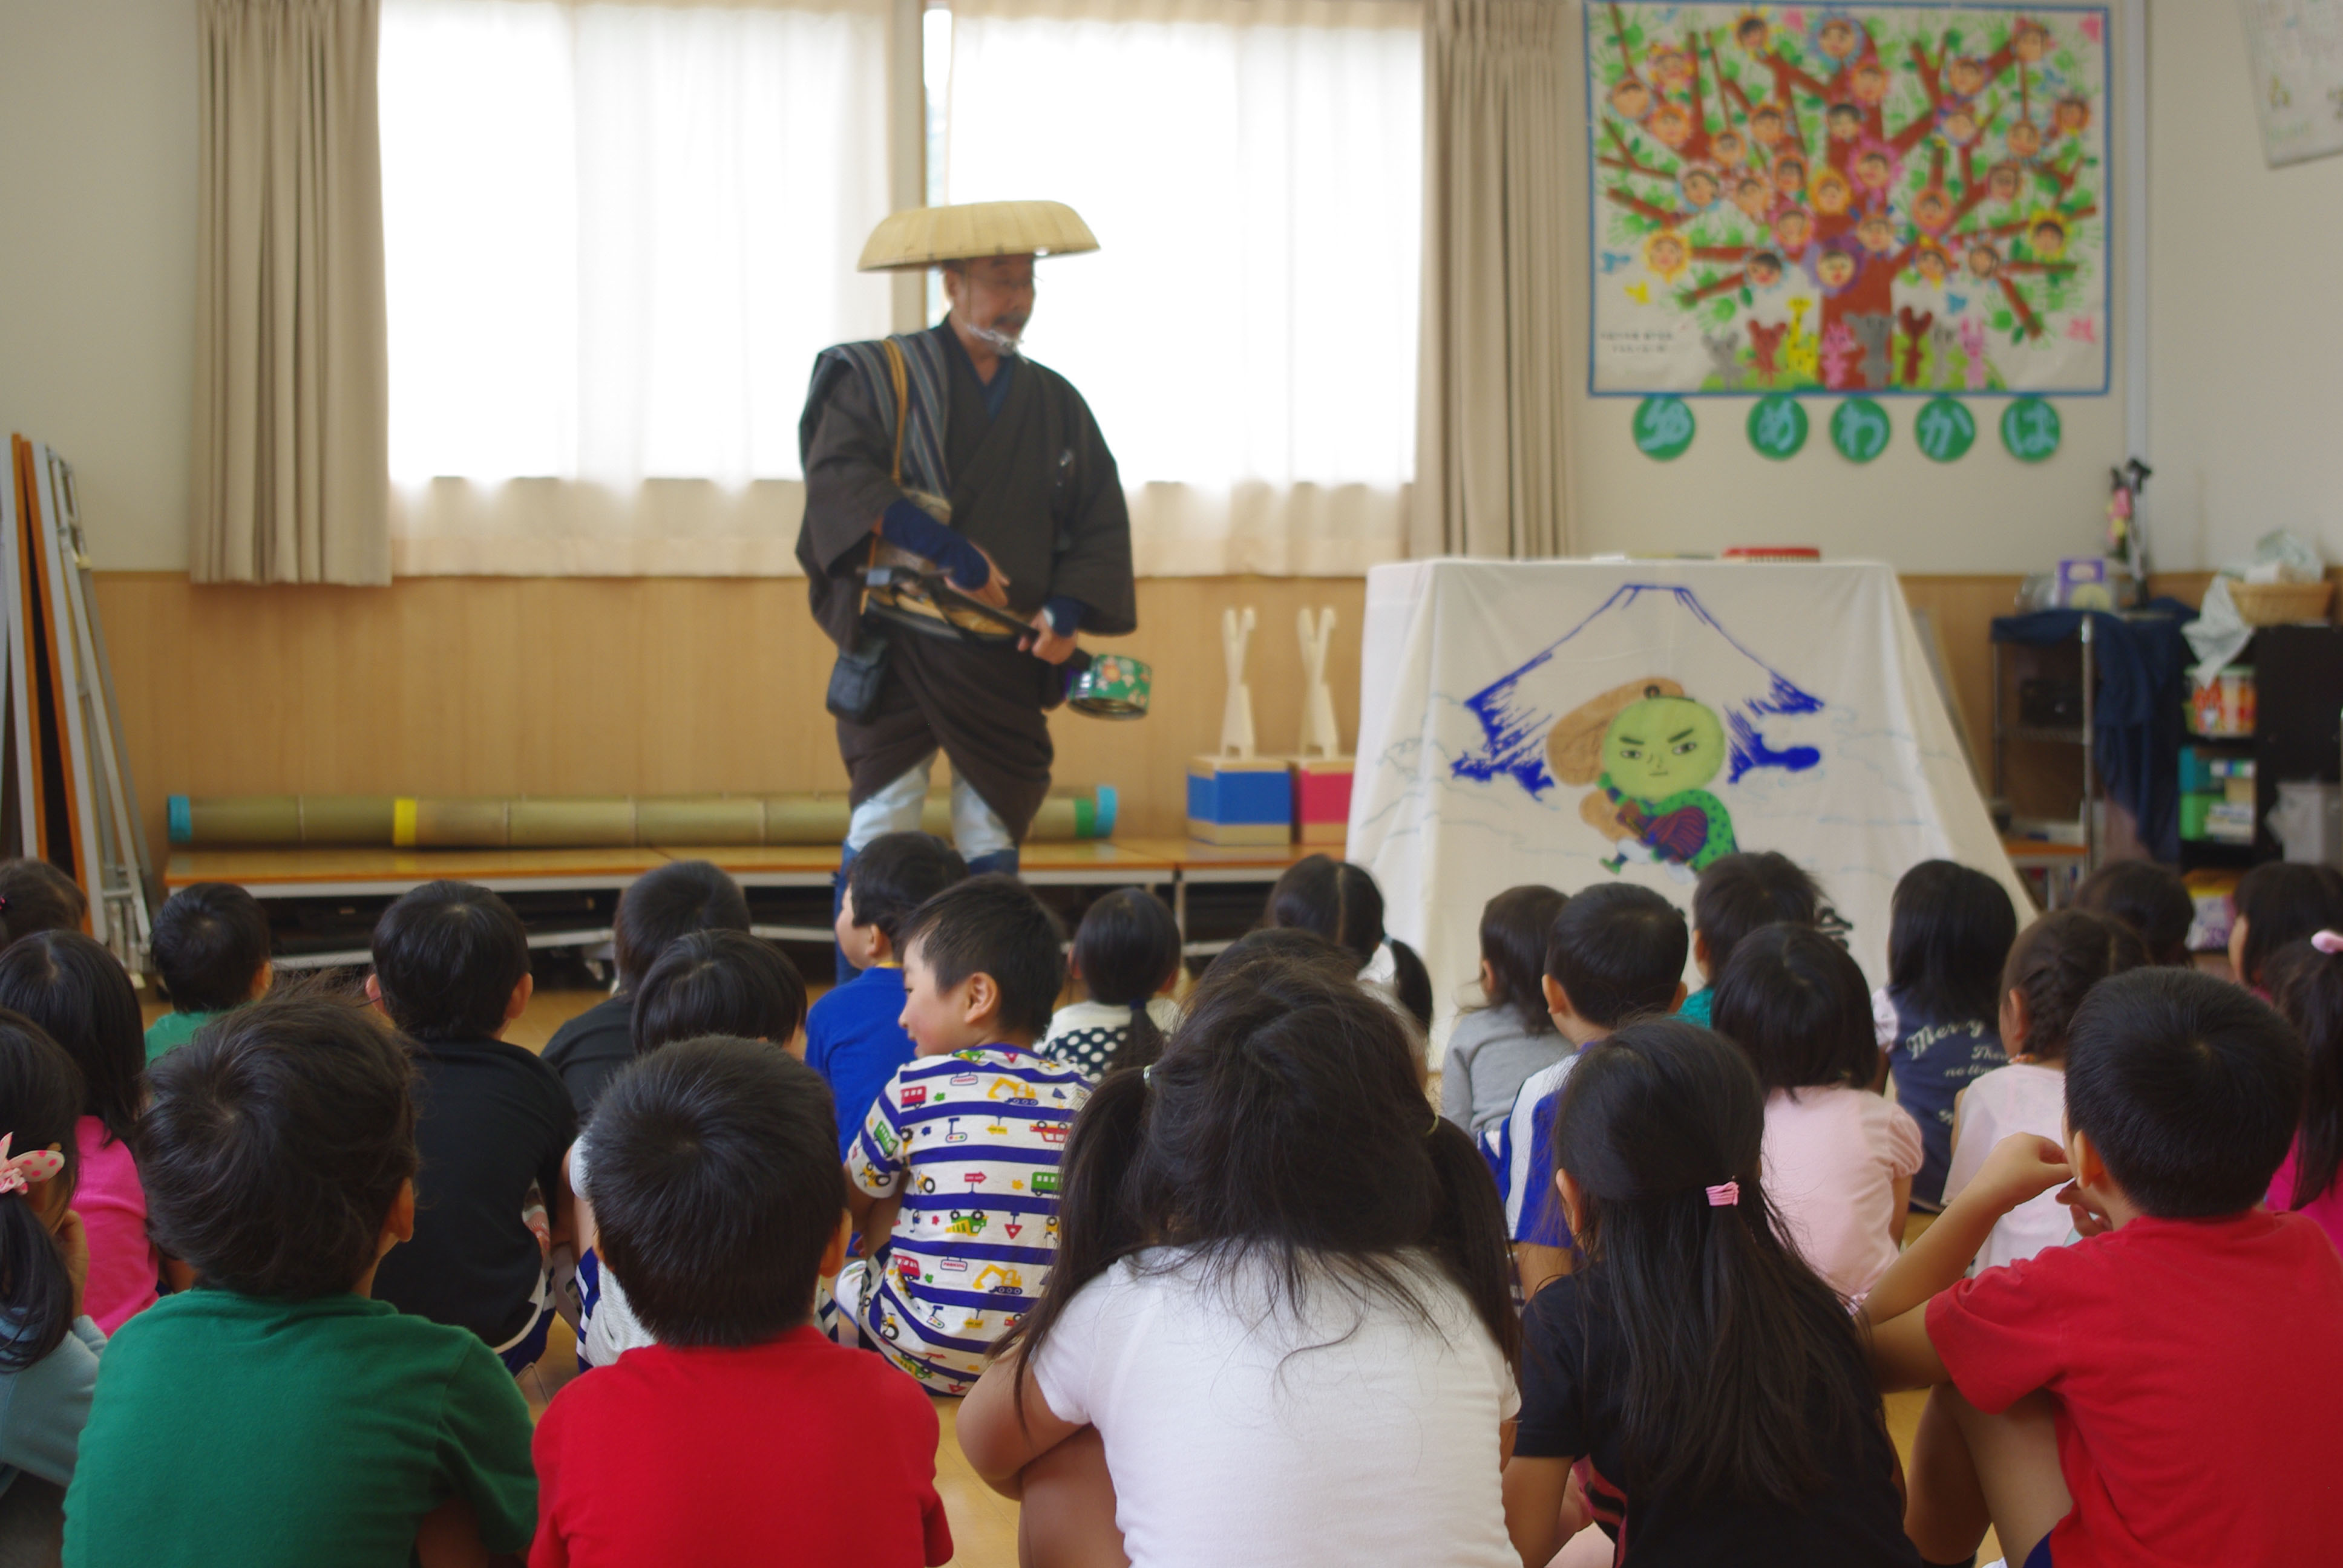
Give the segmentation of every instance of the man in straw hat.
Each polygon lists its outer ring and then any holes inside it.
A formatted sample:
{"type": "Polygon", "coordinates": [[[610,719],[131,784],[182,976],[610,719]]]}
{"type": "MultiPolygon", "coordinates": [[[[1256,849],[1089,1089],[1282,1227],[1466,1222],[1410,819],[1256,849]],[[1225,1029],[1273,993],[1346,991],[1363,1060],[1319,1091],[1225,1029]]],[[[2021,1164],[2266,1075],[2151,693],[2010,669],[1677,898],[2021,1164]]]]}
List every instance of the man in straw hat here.
{"type": "Polygon", "coordinates": [[[951,760],[954,838],[973,871],[1016,869],[1019,845],[1049,788],[1053,750],[1043,714],[1064,698],[1064,670],[1079,630],[1115,636],[1136,628],[1127,509],[1114,461],[1083,399],[1063,377],[1019,356],[1019,338],[1033,308],[1035,256],[1093,251],[1098,243],[1073,210],[1056,203],[1014,201],[912,209],[892,215],[875,230],[860,258],[862,271],[943,268],[949,315],[933,329],[832,347],[818,357],[799,430],[807,502],[797,553],[808,575],[813,614],[841,652],[830,699],[854,803],[845,859],[880,834],[917,828],[936,751],[951,760]],[[866,602],[865,570],[890,563],[938,570],[964,594],[1013,612],[1026,628],[984,644],[965,639],[955,627],[981,630],[972,618],[897,613],[896,600],[866,602]]]}

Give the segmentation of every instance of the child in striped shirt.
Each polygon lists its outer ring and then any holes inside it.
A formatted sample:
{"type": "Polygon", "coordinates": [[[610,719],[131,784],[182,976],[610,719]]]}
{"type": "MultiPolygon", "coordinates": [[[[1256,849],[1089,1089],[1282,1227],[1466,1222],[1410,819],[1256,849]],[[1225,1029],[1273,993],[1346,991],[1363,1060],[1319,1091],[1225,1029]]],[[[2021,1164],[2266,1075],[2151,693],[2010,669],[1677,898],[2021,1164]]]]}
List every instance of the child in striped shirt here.
{"type": "Polygon", "coordinates": [[[1063,980],[1060,930],[1047,910],[1011,876],[974,877],[932,897],[901,928],[906,1000],[901,1022],[919,1052],[879,1093],[847,1161],[850,1208],[864,1255],[845,1267],[835,1288],[840,1317],[934,1392],[959,1395],[973,1385],[994,1340],[1030,1309],[1057,1253],[1059,1163],[1073,1118],[1091,1091],[1077,1070],[1033,1054],[1063,980]]]}

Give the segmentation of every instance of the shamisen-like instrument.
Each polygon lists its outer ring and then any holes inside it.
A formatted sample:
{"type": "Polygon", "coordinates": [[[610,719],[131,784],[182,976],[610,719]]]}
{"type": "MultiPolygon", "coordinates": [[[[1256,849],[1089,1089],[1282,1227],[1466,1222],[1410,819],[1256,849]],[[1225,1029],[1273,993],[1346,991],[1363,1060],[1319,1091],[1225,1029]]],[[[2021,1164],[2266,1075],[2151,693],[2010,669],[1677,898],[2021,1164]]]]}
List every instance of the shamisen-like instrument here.
{"type": "MultiPolygon", "coordinates": [[[[911,556],[905,564],[876,563],[865,571],[866,611],[929,634],[990,643],[1010,642],[1032,632],[1034,628],[1011,611],[988,605],[957,588],[930,564],[911,556]]],[[[1093,653],[1078,648],[1062,664],[1073,678],[1067,693],[1068,707],[1088,716],[1116,719],[1144,718],[1151,697],[1151,668],[1146,662],[1121,653],[1093,653]]],[[[909,557],[909,552],[881,552],[909,557]]]]}

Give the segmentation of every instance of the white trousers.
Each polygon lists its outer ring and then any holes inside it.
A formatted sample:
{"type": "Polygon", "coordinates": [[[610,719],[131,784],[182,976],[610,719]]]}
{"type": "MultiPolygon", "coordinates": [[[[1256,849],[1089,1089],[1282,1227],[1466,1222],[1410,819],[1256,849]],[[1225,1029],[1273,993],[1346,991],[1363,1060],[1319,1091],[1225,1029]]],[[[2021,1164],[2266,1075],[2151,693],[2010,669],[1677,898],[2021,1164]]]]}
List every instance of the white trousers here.
{"type": "MultiPolygon", "coordinates": [[[[932,753],[854,809],[846,842],[848,849],[858,852],[874,839],[888,833],[920,829],[936,753],[932,753]]],[[[1007,827],[975,789],[955,773],[950,790],[952,834],[956,849],[968,861],[1016,848],[1007,827]]]]}

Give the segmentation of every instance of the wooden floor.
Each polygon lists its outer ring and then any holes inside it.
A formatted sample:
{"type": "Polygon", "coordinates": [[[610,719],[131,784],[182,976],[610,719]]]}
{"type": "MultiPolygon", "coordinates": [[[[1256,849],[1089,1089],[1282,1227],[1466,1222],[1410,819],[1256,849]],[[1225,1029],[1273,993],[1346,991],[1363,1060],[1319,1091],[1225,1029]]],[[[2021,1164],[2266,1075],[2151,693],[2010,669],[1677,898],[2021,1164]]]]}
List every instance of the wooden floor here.
{"type": "MultiPolygon", "coordinates": [[[[971,1473],[954,1437],[958,1401],[939,1398],[934,1401],[941,1425],[936,1481],[946,1507],[957,1550],[953,1563],[970,1568],[1015,1568],[1019,1505],[992,1493],[971,1473]]],[[[538,993],[507,1038],[532,1050],[541,1050],[560,1024],[604,998],[599,991],[546,991],[538,993]]],[[[522,1376],[521,1388],[536,1415],[575,1372],[574,1341],[567,1325],[556,1322],[544,1361],[522,1376]]],[[[1899,1452],[1907,1456],[1924,1396],[1910,1392],[1887,1398],[1887,1422],[1899,1452]]],[[[1610,1561],[1608,1543],[1590,1529],[1556,1559],[1556,1568],[1599,1568],[1610,1561]]],[[[1979,1560],[1989,1563],[1999,1553],[1990,1534],[1979,1560]]],[[[146,1009],[150,1019],[164,1009],[150,1000],[146,1009]]],[[[1909,1239],[1915,1239],[1926,1226],[1916,1222],[1909,1239]]]]}

